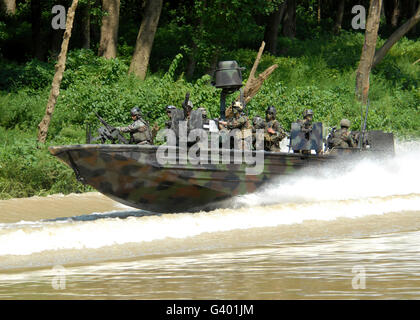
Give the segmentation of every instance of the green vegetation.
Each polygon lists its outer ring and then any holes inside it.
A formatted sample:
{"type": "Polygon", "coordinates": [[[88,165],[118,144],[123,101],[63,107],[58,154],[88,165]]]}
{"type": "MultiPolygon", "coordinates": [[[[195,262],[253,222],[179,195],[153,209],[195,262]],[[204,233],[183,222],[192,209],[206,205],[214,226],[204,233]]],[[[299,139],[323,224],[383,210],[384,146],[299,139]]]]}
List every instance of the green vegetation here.
{"type": "MultiPolygon", "coordinates": [[[[19,63],[8,60],[0,54],[0,199],[57,193],[84,192],[92,189],[77,182],[71,169],[49,154],[48,145],[76,144],[85,142],[85,124],[91,123],[99,127],[93,111],[98,111],[109,123],[117,126],[131,122],[129,111],[133,106],[140,106],[146,119],[162,127],[166,119],[164,109],[169,103],[180,107],[187,91],[195,107],[205,107],[212,118],[219,116],[219,91],[211,85],[211,77],[206,74],[216,50],[218,60],[235,60],[245,68],[243,78],[247,80],[264,30],[247,15],[248,26],[232,39],[216,42],[224,35],[223,23],[211,19],[214,15],[212,11],[202,11],[200,18],[204,19],[200,32],[193,37],[198,47],[196,52],[197,64],[193,75],[186,77],[186,67],[194,50],[185,45],[196,30],[189,24],[182,24],[187,17],[179,12],[184,6],[172,11],[168,9],[157,32],[150,62],[150,70],[146,80],[142,81],[127,74],[138,26],[134,26],[133,17],[122,27],[117,58],[108,60],[97,56],[95,50],[73,49],[69,52],[59,97],[49,130],[47,145],[38,145],[36,141],[37,126],[44,114],[54,70],[54,61],[42,62],[35,59],[19,63]],[[214,32],[206,35],[205,25],[210,25],[214,32]]],[[[298,12],[298,21],[303,21],[297,31],[297,38],[278,37],[278,47],[284,49],[281,55],[264,54],[259,67],[259,72],[276,63],[278,67],[247,106],[250,117],[263,114],[268,105],[274,105],[277,109],[278,119],[286,130],[308,107],[315,111],[315,121],[322,121],[328,127],[337,125],[342,117],[350,118],[353,130],[360,129],[361,108],[354,100],[355,74],[364,40],[363,33],[343,30],[337,37],[321,28],[331,28],[332,21],[325,21],[320,27],[313,18],[317,13],[298,12]]],[[[420,41],[403,38],[391,50],[382,62],[371,72],[370,111],[368,119],[368,130],[379,129],[396,133],[400,137],[420,137],[420,63],[412,65],[420,56],[420,41]]],[[[28,32],[28,24],[15,31],[16,41],[21,41],[28,32]]],[[[10,29],[0,22],[0,40],[10,37],[10,29]]],[[[28,14],[28,8],[22,6],[23,14],[28,14]]],[[[235,32],[238,22],[228,32],[235,32]]],[[[379,39],[378,47],[385,41],[379,39]]]]}

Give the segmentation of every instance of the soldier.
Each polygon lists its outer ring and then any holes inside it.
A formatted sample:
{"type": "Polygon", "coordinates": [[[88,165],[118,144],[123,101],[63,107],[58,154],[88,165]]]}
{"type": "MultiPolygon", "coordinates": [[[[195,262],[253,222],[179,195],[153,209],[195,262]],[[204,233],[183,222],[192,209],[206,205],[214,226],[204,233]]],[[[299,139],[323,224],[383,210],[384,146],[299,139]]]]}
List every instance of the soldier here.
{"type": "Polygon", "coordinates": [[[266,111],[266,121],[265,130],[266,128],[265,137],[265,150],[267,151],[280,152],[280,143],[287,135],[284,130],[276,119],[276,110],[274,106],[269,106],[266,111]]]}
{"type": "Polygon", "coordinates": [[[193,109],[193,104],[189,99],[186,104],[185,102],[182,103],[182,107],[184,111],[184,118],[187,122],[189,120],[191,112],[193,109]]]}
{"type": "Polygon", "coordinates": [[[234,113],[233,112],[233,104],[231,105],[227,108],[225,112],[225,116],[228,121],[233,118],[234,113]]]}
{"type": "Polygon", "coordinates": [[[116,129],[123,133],[130,133],[130,144],[137,144],[141,145],[148,144],[152,144],[151,132],[148,125],[145,120],[141,119],[141,110],[137,107],[133,107],[130,112],[132,118],[134,122],[130,125],[126,127],[117,127],[116,129]]]}
{"type": "Polygon", "coordinates": [[[200,110],[202,115],[203,123],[203,128],[207,130],[209,129],[209,120],[207,116],[207,110],[203,107],[201,107],[196,110],[200,110]]]}
{"type": "Polygon", "coordinates": [[[242,132],[236,134],[236,139],[240,140],[240,149],[251,149],[251,134],[252,129],[247,116],[243,112],[243,105],[240,101],[236,101],[233,105],[233,117],[228,121],[219,121],[219,124],[226,127],[227,129],[232,130],[237,129],[242,132]]]}
{"type": "MultiPolygon", "coordinates": [[[[303,120],[298,118],[297,122],[300,126],[300,130],[304,133],[306,141],[307,140],[309,140],[312,129],[313,113],[312,109],[305,109],[303,113],[303,120]]],[[[306,150],[296,151],[295,149],[294,153],[299,152],[303,154],[311,154],[311,150],[306,150]]]]}
{"type": "Polygon", "coordinates": [[[309,135],[312,130],[313,112],[311,109],[306,109],[303,113],[303,120],[301,119],[297,120],[301,127],[301,131],[305,133],[308,137],[307,137],[309,140],[309,135]]]}
{"type": "Polygon", "coordinates": [[[356,146],[351,135],[351,132],[349,131],[350,125],[350,121],[347,119],[342,119],[340,122],[340,129],[335,131],[333,135],[331,146],[331,148],[337,148],[335,147],[344,148],[353,148],[356,146]]]}
{"type": "Polygon", "coordinates": [[[176,109],[176,107],[172,105],[168,105],[166,108],[166,112],[168,116],[169,120],[165,122],[165,128],[170,129],[171,129],[172,125],[172,110],[176,109]]]}

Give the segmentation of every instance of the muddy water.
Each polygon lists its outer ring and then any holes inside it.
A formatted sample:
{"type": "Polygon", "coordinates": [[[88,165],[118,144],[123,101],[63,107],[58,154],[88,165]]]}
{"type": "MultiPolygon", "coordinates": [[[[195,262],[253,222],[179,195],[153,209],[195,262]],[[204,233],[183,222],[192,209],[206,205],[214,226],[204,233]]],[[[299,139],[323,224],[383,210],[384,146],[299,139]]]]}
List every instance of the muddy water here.
{"type": "Polygon", "coordinates": [[[0,201],[0,299],[349,299],[420,299],[420,174],[418,168],[420,158],[419,143],[398,144],[397,158],[356,162],[351,170],[345,172],[332,168],[312,174],[307,172],[275,183],[259,193],[235,199],[231,209],[221,209],[208,212],[172,214],[144,212],[121,205],[97,193],[0,201]]]}

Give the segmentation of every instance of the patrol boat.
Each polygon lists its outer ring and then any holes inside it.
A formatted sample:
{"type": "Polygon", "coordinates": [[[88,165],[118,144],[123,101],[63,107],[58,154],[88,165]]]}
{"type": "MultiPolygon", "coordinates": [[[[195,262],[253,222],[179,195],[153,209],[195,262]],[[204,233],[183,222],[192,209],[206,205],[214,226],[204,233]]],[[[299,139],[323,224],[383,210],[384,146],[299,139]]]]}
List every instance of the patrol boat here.
{"type": "MultiPolygon", "coordinates": [[[[49,148],[50,152],[73,169],[78,180],[91,186],[111,199],[132,207],[154,212],[166,213],[191,212],[216,208],[229,199],[236,196],[254,192],[275,179],[288,176],[306,167],[318,167],[332,161],[340,161],[350,155],[355,156],[370,154],[392,154],[394,150],[394,141],[392,133],[385,133],[381,131],[367,131],[360,140],[359,148],[337,149],[334,153],[324,154],[314,154],[314,150],[319,150],[323,147],[322,123],[314,123],[310,134],[304,134],[297,123],[293,123],[290,134],[289,152],[248,151],[248,159],[242,151],[228,148],[205,148],[200,150],[199,158],[190,159],[189,155],[190,147],[181,141],[175,146],[164,147],[153,145],[127,145],[117,131],[101,119],[105,126],[99,130],[101,141],[111,140],[117,144],[87,144],[66,146],[53,146],[49,148]],[[165,163],[161,162],[162,149],[166,153],[165,163]]],[[[236,91],[242,84],[240,69],[234,61],[220,63],[216,73],[216,87],[222,88],[220,110],[222,117],[225,113],[225,101],[226,95],[236,91]]],[[[193,128],[203,128],[201,110],[191,111],[190,123],[193,128]]],[[[176,109],[172,122],[175,134],[179,135],[181,129],[180,122],[183,118],[182,110],[176,109]]]]}

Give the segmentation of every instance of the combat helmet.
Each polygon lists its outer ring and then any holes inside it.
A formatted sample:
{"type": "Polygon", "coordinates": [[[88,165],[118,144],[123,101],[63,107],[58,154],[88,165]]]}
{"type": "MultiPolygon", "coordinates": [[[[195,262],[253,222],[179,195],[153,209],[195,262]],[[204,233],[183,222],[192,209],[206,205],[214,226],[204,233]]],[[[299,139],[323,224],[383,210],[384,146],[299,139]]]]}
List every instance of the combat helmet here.
{"type": "Polygon", "coordinates": [[[266,111],[266,116],[270,115],[271,120],[272,119],[275,119],[276,115],[276,108],[272,105],[273,106],[269,106],[266,111]]]}
{"type": "Polygon", "coordinates": [[[203,118],[207,118],[207,110],[203,107],[198,108],[197,110],[201,111],[202,116],[203,118]]]}
{"type": "Polygon", "coordinates": [[[350,121],[347,119],[342,119],[340,122],[340,127],[345,128],[349,128],[350,126],[350,121]]]}
{"type": "Polygon", "coordinates": [[[235,110],[242,111],[243,109],[243,104],[239,101],[235,101],[233,105],[233,109],[235,110]]]}
{"type": "Polygon", "coordinates": [[[314,116],[313,115],[314,113],[312,109],[306,109],[305,111],[304,109],[303,116],[304,118],[310,115],[314,116]]]}
{"type": "Polygon", "coordinates": [[[137,117],[141,115],[141,111],[139,107],[133,107],[130,112],[131,114],[131,116],[135,116],[137,117]]]}
{"type": "Polygon", "coordinates": [[[264,120],[259,116],[255,116],[253,119],[253,125],[255,129],[263,129],[264,127],[264,120]]]}

